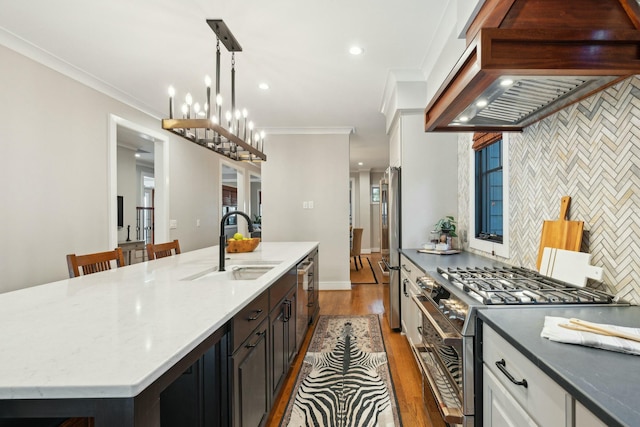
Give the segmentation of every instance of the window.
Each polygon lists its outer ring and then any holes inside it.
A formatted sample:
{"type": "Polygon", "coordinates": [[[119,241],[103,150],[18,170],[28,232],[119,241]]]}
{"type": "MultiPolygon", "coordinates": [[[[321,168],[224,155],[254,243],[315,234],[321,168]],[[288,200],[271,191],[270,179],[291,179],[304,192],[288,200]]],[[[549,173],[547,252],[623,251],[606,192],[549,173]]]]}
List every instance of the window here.
{"type": "Polygon", "coordinates": [[[509,134],[493,133],[476,133],[473,138],[473,150],[470,150],[469,195],[469,247],[473,249],[509,259],[509,228],[508,224],[509,216],[508,178],[509,156],[509,134]]]}
{"type": "Polygon", "coordinates": [[[475,174],[476,178],[475,195],[476,199],[475,204],[476,208],[475,217],[475,237],[478,238],[502,243],[503,239],[503,181],[502,140],[501,139],[475,152],[475,174]]]}
{"type": "Polygon", "coordinates": [[[380,187],[378,186],[372,186],[371,189],[371,203],[380,203],[380,187]]]}

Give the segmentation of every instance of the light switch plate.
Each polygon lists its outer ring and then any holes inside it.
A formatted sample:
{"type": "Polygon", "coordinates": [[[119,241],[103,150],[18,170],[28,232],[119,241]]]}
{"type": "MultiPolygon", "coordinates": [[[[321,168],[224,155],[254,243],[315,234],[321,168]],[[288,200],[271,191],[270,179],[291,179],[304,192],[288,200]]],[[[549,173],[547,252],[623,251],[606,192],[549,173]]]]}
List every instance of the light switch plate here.
{"type": "Polygon", "coordinates": [[[170,229],[177,229],[178,226],[177,221],[178,220],[173,219],[175,220],[170,220],[170,221],[169,225],[170,229]]]}

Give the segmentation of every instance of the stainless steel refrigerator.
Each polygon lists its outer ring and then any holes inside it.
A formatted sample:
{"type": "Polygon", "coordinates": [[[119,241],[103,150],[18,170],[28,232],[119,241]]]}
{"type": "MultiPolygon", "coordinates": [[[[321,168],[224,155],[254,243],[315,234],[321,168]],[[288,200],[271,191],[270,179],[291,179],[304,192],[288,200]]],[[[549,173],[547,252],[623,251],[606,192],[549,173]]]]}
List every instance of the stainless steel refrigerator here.
{"type": "Polygon", "coordinates": [[[384,301],[389,324],[392,329],[396,330],[401,328],[400,302],[401,298],[400,288],[400,261],[399,250],[401,246],[401,176],[399,167],[388,167],[380,183],[381,201],[380,209],[381,239],[381,253],[383,262],[389,274],[389,299],[384,301]]]}

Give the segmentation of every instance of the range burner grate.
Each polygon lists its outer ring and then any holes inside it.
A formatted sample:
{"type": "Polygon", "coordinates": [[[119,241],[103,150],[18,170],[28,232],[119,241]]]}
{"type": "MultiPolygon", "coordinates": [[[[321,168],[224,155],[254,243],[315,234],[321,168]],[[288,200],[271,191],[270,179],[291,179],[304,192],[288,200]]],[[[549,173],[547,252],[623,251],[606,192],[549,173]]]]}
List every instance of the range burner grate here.
{"type": "Polygon", "coordinates": [[[438,268],[438,272],[452,283],[465,291],[484,304],[489,305],[528,304],[610,304],[614,302],[614,297],[606,293],[593,289],[575,287],[564,282],[542,275],[535,271],[520,267],[486,268],[469,268],[451,267],[446,269],[438,268]]]}

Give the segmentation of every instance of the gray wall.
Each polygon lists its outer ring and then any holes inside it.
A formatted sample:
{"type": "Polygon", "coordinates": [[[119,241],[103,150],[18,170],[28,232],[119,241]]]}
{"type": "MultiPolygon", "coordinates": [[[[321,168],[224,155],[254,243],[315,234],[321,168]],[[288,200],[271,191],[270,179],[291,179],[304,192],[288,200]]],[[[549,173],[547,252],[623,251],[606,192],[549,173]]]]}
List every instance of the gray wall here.
{"type": "MultiPolygon", "coordinates": [[[[109,118],[112,114],[169,137],[168,182],[169,195],[169,218],[177,220],[179,226],[168,233],[170,239],[178,238],[184,251],[217,244],[219,231],[220,169],[220,156],[161,130],[159,120],[0,45],[0,92],[3,101],[0,105],[0,195],[0,234],[4,238],[0,250],[0,292],[32,286],[68,277],[65,255],[69,253],[83,253],[109,250],[110,237],[108,204],[109,162],[109,118]]],[[[238,167],[254,169],[244,164],[238,167]]]]}
{"type": "Polygon", "coordinates": [[[268,153],[268,160],[262,167],[263,221],[263,237],[265,241],[320,241],[320,289],[350,289],[349,266],[348,190],[349,180],[349,135],[274,135],[270,134],[264,146],[268,153]],[[303,201],[313,201],[314,209],[303,209],[303,201]]]}
{"type": "MultiPolygon", "coordinates": [[[[535,269],[543,221],[558,219],[562,195],[572,196],[569,219],[585,221],[582,251],[593,254],[591,263],[604,268],[604,284],[621,297],[640,304],[640,249],[638,243],[640,239],[640,121],[640,78],[635,76],[545,119],[527,128],[521,133],[510,133],[509,181],[510,213],[510,256],[506,261],[511,264],[535,269]]],[[[460,229],[469,229],[469,194],[468,181],[471,138],[470,134],[461,134],[459,141],[459,196],[460,229]]]]}

